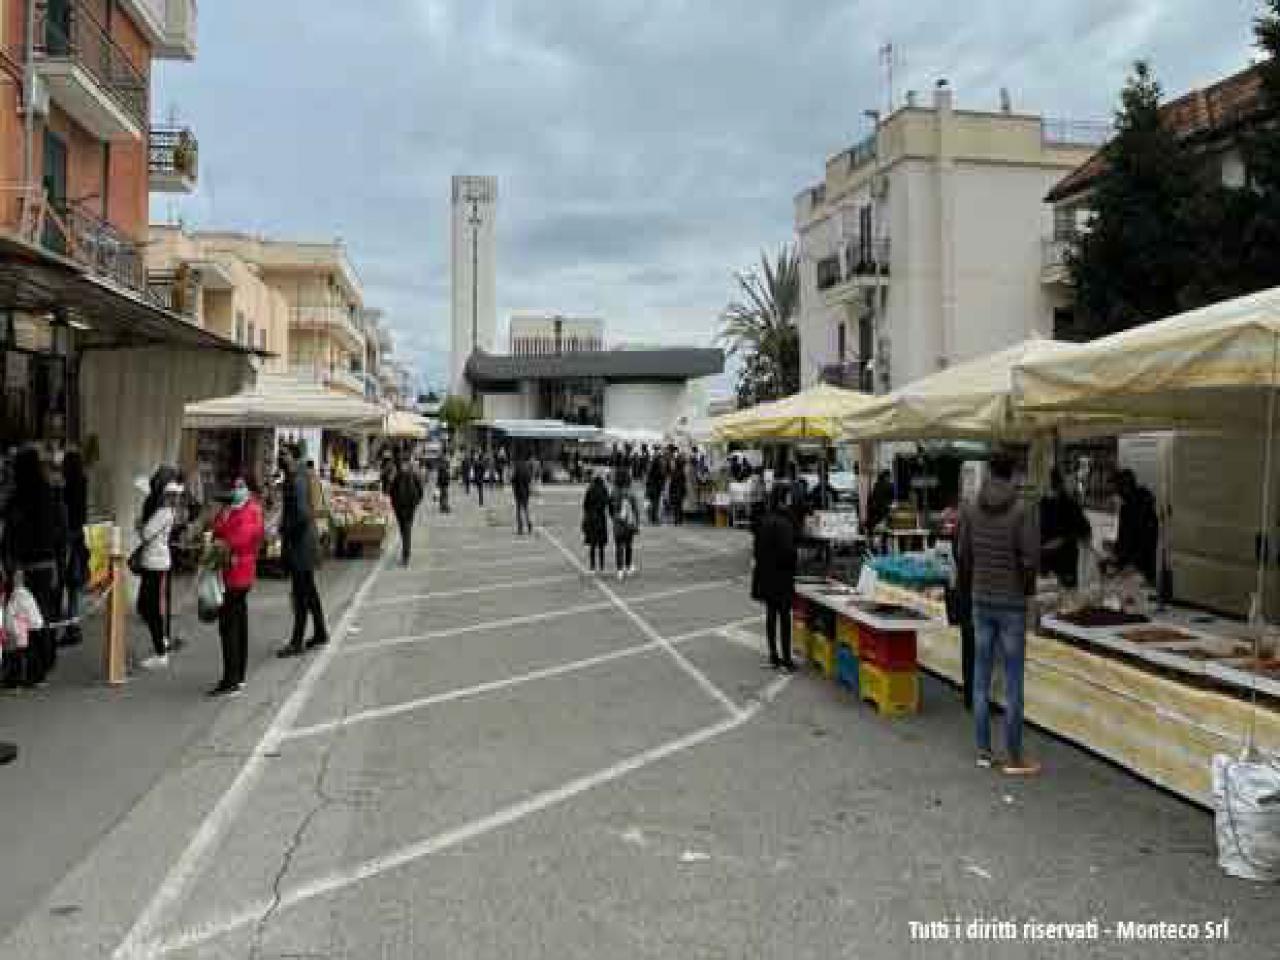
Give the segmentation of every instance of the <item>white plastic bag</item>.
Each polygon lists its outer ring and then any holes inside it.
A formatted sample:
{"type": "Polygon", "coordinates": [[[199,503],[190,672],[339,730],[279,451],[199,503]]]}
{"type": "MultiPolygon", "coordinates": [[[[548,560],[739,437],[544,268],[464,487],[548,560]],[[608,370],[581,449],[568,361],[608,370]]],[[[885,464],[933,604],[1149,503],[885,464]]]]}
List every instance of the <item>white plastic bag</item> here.
{"type": "Polygon", "coordinates": [[[1273,760],[1249,758],[1235,758],[1220,754],[1214,756],[1212,763],[1216,835],[1220,867],[1230,876],[1251,880],[1275,883],[1280,882],[1280,764],[1273,760]]]}
{"type": "Polygon", "coordinates": [[[225,589],[221,572],[212,568],[205,568],[200,571],[197,580],[197,616],[203,622],[209,623],[217,620],[224,600],[225,589]]]}
{"type": "Polygon", "coordinates": [[[19,586],[12,593],[4,609],[3,624],[7,642],[11,649],[22,650],[28,647],[30,633],[44,628],[45,622],[38,605],[33,596],[25,587],[19,586]]]}

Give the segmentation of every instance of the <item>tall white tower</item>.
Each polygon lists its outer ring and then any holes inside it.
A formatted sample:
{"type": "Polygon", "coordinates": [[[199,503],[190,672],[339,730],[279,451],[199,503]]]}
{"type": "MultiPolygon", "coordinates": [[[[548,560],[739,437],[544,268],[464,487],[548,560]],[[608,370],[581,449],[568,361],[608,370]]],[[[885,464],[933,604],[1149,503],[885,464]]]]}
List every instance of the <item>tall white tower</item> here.
{"type": "Polygon", "coordinates": [[[490,176],[456,176],[452,178],[451,234],[451,294],[452,326],[450,391],[468,397],[471,392],[465,378],[465,363],[475,349],[494,352],[496,336],[496,294],[495,227],[498,178],[490,176]]]}

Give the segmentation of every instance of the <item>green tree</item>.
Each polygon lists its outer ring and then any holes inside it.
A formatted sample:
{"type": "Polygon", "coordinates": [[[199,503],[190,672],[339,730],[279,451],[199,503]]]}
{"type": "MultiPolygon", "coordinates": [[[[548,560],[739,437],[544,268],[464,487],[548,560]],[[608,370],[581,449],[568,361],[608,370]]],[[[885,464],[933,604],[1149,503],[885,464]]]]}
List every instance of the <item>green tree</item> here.
{"type": "Polygon", "coordinates": [[[1161,88],[1146,62],[1138,62],[1125,86],[1116,118],[1117,134],[1104,149],[1105,168],[1095,185],[1091,199],[1094,217],[1070,263],[1081,314],[1081,332],[1096,337],[1164,317],[1197,304],[1198,296],[1193,284],[1205,255],[1205,225],[1195,217],[1205,215],[1208,183],[1204,163],[1160,123],[1161,88]]]}
{"type": "Polygon", "coordinates": [[[740,297],[728,305],[721,315],[719,339],[728,348],[729,354],[740,359],[737,387],[739,404],[748,405],[789,396],[799,390],[799,331],[796,323],[800,304],[800,273],[798,256],[793,246],[784,243],[772,263],[766,253],[762,252],[760,265],[751,271],[736,273],[740,297]]]}
{"type": "Polygon", "coordinates": [[[481,415],[478,405],[468,398],[456,395],[449,395],[444,399],[437,418],[448,427],[452,443],[475,422],[480,419],[481,415]]]}

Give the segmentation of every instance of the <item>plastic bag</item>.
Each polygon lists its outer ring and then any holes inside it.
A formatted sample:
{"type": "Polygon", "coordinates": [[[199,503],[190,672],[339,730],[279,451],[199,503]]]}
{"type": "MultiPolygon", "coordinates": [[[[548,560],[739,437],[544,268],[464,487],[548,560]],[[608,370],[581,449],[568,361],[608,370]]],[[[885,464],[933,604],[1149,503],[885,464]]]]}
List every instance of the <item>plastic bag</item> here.
{"type": "Polygon", "coordinates": [[[1280,766],[1276,762],[1248,757],[1239,759],[1220,754],[1214,756],[1212,762],[1216,836],[1221,868],[1230,876],[1273,883],[1280,882],[1280,766]]]}
{"type": "Polygon", "coordinates": [[[19,586],[13,591],[4,609],[3,623],[7,646],[14,650],[22,650],[28,647],[30,633],[44,628],[45,622],[39,607],[32,594],[24,587],[19,586]]]}
{"type": "Polygon", "coordinates": [[[209,623],[217,620],[223,603],[225,591],[222,575],[217,569],[206,567],[200,571],[197,581],[197,615],[201,622],[209,623]]]}

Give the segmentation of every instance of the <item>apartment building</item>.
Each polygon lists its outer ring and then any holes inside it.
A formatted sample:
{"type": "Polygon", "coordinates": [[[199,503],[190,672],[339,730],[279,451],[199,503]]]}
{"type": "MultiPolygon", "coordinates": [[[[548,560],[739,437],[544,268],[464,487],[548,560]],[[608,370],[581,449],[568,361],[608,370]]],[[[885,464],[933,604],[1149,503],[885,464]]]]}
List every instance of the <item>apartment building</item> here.
{"type": "Polygon", "coordinates": [[[950,85],[940,80],[927,107],[909,93],[906,104],[884,119],[875,115],[875,131],[860,143],[827,159],[824,179],[795,198],[795,223],[801,259],[801,373],[804,386],[824,381],[869,392],[886,392],[952,364],[1052,330],[1056,293],[1040,283],[1041,243],[1053,216],[1042,200],[1049,187],[1089,157],[1108,132],[1104,124],[1053,122],[1013,111],[1006,98],[999,111],[956,110],[950,85]]]}

